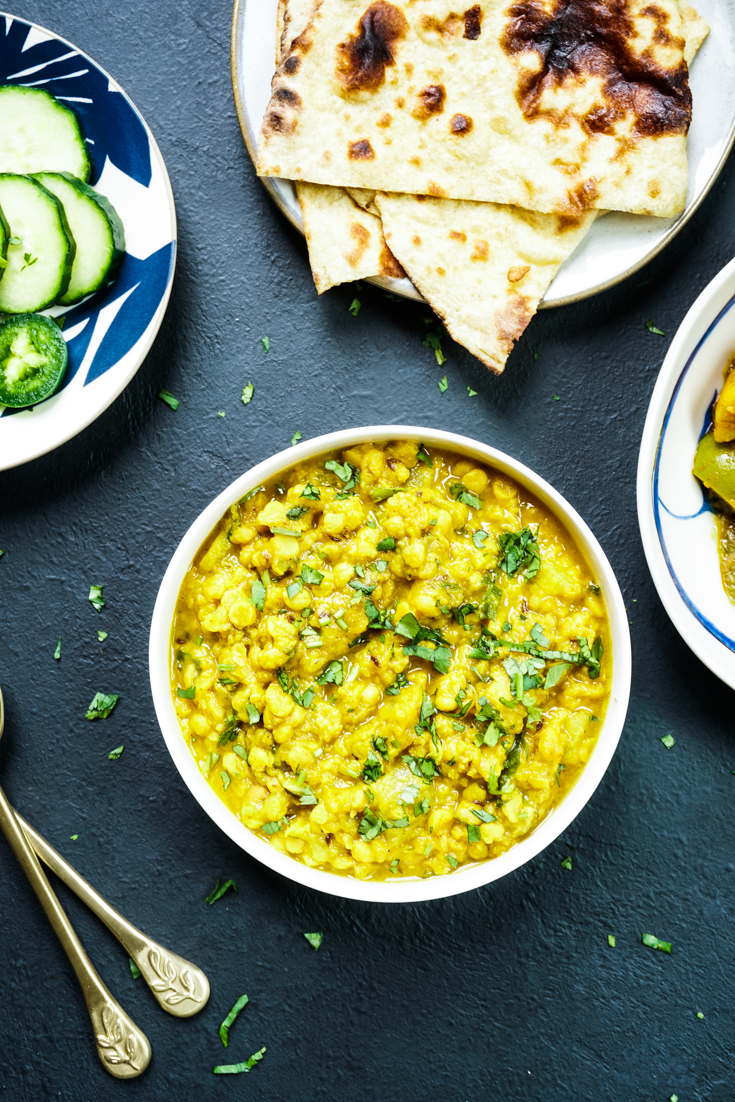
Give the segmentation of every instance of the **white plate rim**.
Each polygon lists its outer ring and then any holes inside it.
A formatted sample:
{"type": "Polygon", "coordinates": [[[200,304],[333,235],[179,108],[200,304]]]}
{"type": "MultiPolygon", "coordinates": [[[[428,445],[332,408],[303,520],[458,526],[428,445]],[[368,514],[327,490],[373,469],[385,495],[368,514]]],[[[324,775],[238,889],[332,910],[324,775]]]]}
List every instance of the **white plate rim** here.
{"type": "Polygon", "coordinates": [[[639,527],[645,555],[653,581],[666,612],[682,638],[702,662],[726,684],[735,690],[735,661],[733,650],[722,641],[720,632],[696,607],[684,590],[670,563],[661,535],[656,502],[659,460],[663,437],[677,394],[696,357],[718,324],[735,305],[735,258],[721,270],[702,291],[690,308],[677,331],[661,367],[651,398],[644,426],[638,460],[636,497],[639,527]]]}
{"type": "Polygon", "coordinates": [[[112,76],[88,54],[73,43],[45,27],[21,16],[16,16],[9,12],[0,11],[0,18],[9,18],[41,32],[73,50],[103,74],[124,98],[143,126],[148,138],[152,154],[155,158],[162,174],[172,227],[172,253],[166,287],[158,306],[142,337],[143,339],[137,354],[125,372],[121,374],[115,385],[94,410],[66,430],[62,430],[52,441],[15,461],[0,461],[0,471],[12,469],[34,460],[57,449],[88,427],[116,400],[138,371],[148,354],[157,335],[167,308],[172,289],[177,256],[177,218],[172,188],[164,160],[157,143],[146,121],[126,92],[112,76]]]}
{"type": "MultiPolygon", "coordinates": [[[[558,297],[552,300],[541,299],[537,309],[549,309],[579,302],[608,290],[636,274],[658,255],[684,227],[705,199],[721,172],[735,142],[735,115],[726,136],[721,155],[713,167],[703,187],[687,203],[684,210],[667,232],[634,264],[610,278],[577,293],[558,297]]],[[[240,61],[244,48],[244,12],[248,0],[234,0],[231,28],[230,58],[233,93],[240,129],[253,166],[257,160],[257,132],[247,111],[241,90],[240,61]]],[[[410,300],[425,303],[425,299],[408,280],[376,276],[363,280],[384,290],[410,300]]],[[[258,177],[279,210],[300,234],[304,235],[303,224],[284,200],[273,177],[258,177]]]]}
{"type": "Polygon", "coordinates": [[[359,427],[326,434],[281,451],[244,472],[200,513],[182,538],[167,567],[154,605],[149,642],[149,671],[153,701],[162,736],[182,779],[203,810],[232,841],[267,867],[300,884],[334,896],[371,902],[412,903],[451,896],[491,883],[525,864],[548,846],[573,822],[597,789],[615,752],[626,718],[631,679],[631,648],[628,620],[620,589],[606,554],[585,522],[565,498],[540,476],[510,456],[482,442],[442,430],[412,426],[387,425],[359,427]],[[420,440],[466,454],[509,474],[532,492],[559,517],[576,542],[602,586],[610,625],[614,658],[611,691],[606,717],[591,756],[574,787],[530,835],[498,858],[465,867],[445,876],[384,882],[364,881],[310,868],[272,848],[242,824],[207,784],[181,732],[171,696],[169,662],[173,611],[183,576],[199,547],[229,506],[248,490],[293,464],[330,450],[347,447],[366,440],[383,441],[390,439],[420,440]]]}

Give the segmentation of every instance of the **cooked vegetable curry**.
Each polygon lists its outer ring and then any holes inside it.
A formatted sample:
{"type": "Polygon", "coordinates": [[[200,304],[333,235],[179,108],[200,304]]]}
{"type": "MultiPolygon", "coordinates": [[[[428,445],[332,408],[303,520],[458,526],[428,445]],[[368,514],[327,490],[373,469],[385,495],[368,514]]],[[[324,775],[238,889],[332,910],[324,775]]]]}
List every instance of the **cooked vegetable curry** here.
{"type": "Polygon", "coordinates": [[[695,458],[693,472],[710,493],[710,498],[716,518],[721,576],[723,587],[730,601],[735,604],[735,373],[733,369],[735,360],[731,360],[726,371],[723,388],[716,400],[712,412],[712,426],[700,439],[695,458]]]}
{"type": "Polygon", "coordinates": [[[211,787],[243,823],[276,848],[310,866],[365,879],[436,875],[501,854],[535,828],[573,785],[596,743],[608,698],[612,665],[604,599],[574,541],[555,516],[507,476],[462,457],[412,442],[361,445],[296,464],[275,481],[253,489],[226,513],[190,568],[180,591],[173,630],[171,664],[174,699],[183,733],[211,787]]]}

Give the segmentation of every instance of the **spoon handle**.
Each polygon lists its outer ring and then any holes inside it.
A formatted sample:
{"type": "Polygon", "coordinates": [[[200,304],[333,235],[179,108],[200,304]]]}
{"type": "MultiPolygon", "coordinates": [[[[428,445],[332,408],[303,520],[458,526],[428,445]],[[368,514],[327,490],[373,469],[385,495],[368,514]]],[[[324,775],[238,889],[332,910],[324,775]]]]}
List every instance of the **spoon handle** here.
{"type": "Polygon", "coordinates": [[[21,866],[58,937],[80,983],[94,1031],[98,1055],[105,1069],[114,1077],[128,1079],[136,1077],[144,1071],[151,1059],[151,1049],[148,1040],[111,995],[88,958],[65,912],[61,906],[27,839],[5,794],[0,787],[0,827],[21,866]]]}
{"type": "Polygon", "coordinates": [[[35,829],[16,812],[17,820],[37,855],[105,924],[126,950],[138,968],[162,1009],[177,1017],[189,1017],[201,1010],[209,998],[210,988],[206,975],[195,965],[156,942],[133,925],[103,898],[35,829]]]}

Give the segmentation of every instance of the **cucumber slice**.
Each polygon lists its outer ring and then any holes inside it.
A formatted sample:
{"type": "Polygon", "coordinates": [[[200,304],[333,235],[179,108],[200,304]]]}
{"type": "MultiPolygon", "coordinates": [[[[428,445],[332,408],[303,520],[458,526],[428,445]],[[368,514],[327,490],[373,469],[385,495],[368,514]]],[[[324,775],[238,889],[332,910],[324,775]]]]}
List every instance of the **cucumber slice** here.
{"type": "Polygon", "coordinates": [[[47,91],[13,85],[0,85],[0,173],[13,173],[22,174],[43,171],[68,171],[87,182],[91,173],[91,163],[78,118],[74,112],[60,103],[47,91]]]}
{"type": "Polygon", "coordinates": [[[0,280],[7,265],[7,251],[10,234],[9,227],[4,217],[2,209],[0,207],[0,280]]]}
{"type": "Polygon", "coordinates": [[[0,206],[4,212],[11,230],[7,255],[7,264],[0,285],[0,312],[15,314],[36,312],[50,306],[66,291],[70,279],[75,249],[74,240],[66,220],[62,204],[36,180],[24,175],[0,174],[0,206]]]}
{"type": "Polygon", "coordinates": [[[35,405],[55,392],[60,384],[67,366],[67,345],[57,324],[44,315],[27,314],[9,319],[0,324],[0,404],[16,408],[21,408],[35,405]]]}
{"type": "Polygon", "coordinates": [[[64,305],[71,305],[114,281],[125,251],[125,242],[123,225],[112,204],[90,186],[69,173],[40,172],[32,176],[60,200],[76,244],[76,248],[71,277],[67,290],[57,301],[64,305]]]}

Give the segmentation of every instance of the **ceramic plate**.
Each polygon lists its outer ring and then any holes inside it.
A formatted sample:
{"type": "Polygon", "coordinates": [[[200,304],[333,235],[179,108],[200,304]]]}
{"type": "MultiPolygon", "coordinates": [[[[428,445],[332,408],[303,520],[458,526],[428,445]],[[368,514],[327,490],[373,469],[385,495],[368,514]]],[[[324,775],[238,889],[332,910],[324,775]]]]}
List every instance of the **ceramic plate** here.
{"type": "MultiPolygon", "coordinates": [[[[598,220],[573,255],[562,266],[541,303],[541,308],[562,305],[596,294],[636,272],[674,237],[701,203],[719,173],[735,138],[735,0],[697,0],[695,5],[711,26],[711,33],[693,63],[690,78],[693,97],[693,119],[689,137],[689,186],[686,210],[676,219],[660,219],[614,212],[598,220]]],[[[251,159],[255,162],[258,132],[268,103],[275,62],[277,0],[235,0],[232,35],[232,72],[234,93],[240,124],[251,159]]],[[[301,213],[292,182],[264,177],[263,183],[280,209],[302,233],[301,213]]],[[[409,280],[375,278],[368,281],[417,301],[424,301],[409,280]]]]}
{"type": "Polygon", "coordinates": [[[639,460],[637,488],[639,522],[645,553],[658,593],[674,625],[698,657],[726,683],[735,689],[735,607],[728,599],[721,584],[714,517],[706,503],[700,482],[692,476],[692,464],[699,439],[709,426],[712,400],[723,384],[723,372],[735,352],[735,261],[730,262],[705,289],[688,312],[671,345],[658,378],[647,414],[639,460]]]}
{"type": "Polygon", "coordinates": [[[127,250],[116,283],[73,307],[53,307],[44,313],[65,317],[63,333],[68,345],[69,365],[61,390],[31,410],[12,411],[0,405],[0,470],[16,466],[56,448],[90,424],[118,396],[143,362],[162,321],[172,285],[176,248],[175,210],[169,180],[160,152],[142,117],[116,82],[80,50],[49,31],[8,14],[0,13],[0,83],[45,88],[78,114],[88,144],[93,167],[90,182],[113,203],[124,224],[127,250]]]}

